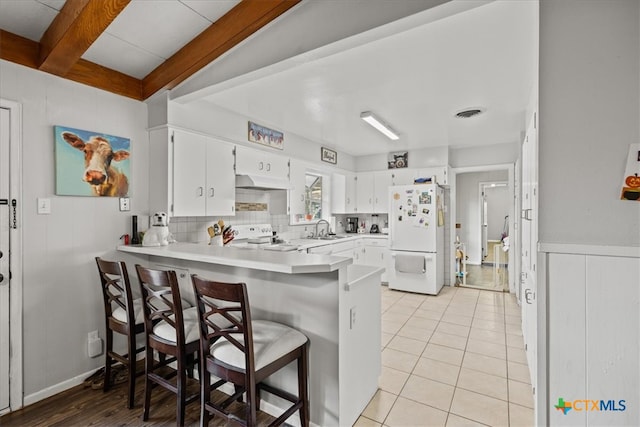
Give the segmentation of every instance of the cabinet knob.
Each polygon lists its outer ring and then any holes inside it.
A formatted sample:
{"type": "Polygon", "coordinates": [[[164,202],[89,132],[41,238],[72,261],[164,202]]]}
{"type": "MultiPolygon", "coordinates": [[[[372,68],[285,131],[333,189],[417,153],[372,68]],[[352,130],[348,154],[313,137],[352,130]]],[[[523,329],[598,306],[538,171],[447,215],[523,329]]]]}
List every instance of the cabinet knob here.
{"type": "Polygon", "coordinates": [[[270,171],[270,163],[267,163],[266,166],[266,170],[269,171],[270,171]]]}
{"type": "Polygon", "coordinates": [[[259,170],[263,170],[264,166],[263,162],[259,162],[258,167],[259,170]]]}
{"type": "Polygon", "coordinates": [[[203,196],[204,189],[202,188],[204,187],[198,187],[197,190],[197,196],[199,197],[203,196]]]}
{"type": "Polygon", "coordinates": [[[213,187],[209,189],[209,197],[214,197],[215,192],[213,187]]]}

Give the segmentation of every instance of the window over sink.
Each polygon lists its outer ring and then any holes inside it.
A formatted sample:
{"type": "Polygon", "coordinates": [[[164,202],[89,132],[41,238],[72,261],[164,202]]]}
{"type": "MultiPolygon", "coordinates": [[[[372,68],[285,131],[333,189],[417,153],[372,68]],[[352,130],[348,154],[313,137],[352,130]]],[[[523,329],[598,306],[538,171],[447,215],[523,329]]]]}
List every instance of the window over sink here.
{"type": "Polygon", "coordinates": [[[318,174],[306,173],[305,176],[305,219],[308,221],[318,220],[323,218],[322,213],[323,215],[323,176],[318,174]]]}

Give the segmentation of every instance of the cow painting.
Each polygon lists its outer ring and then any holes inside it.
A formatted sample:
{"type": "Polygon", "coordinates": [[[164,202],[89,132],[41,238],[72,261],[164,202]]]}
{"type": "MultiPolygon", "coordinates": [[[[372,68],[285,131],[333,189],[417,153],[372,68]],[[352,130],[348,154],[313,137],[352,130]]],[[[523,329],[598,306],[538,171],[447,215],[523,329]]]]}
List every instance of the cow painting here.
{"type": "Polygon", "coordinates": [[[56,127],[57,142],[58,144],[56,152],[62,153],[58,156],[58,168],[67,171],[64,175],[58,170],[57,193],[65,195],[87,195],[113,197],[123,197],[128,195],[129,181],[127,174],[117,166],[122,165],[130,156],[128,139],[91,134],[90,132],[80,131],[73,129],[56,127]],[[73,189],[64,186],[64,182],[72,180],[73,189]],[[84,159],[82,164],[78,151],[82,152],[84,159]],[[84,189],[78,187],[83,185],[84,189]]]}

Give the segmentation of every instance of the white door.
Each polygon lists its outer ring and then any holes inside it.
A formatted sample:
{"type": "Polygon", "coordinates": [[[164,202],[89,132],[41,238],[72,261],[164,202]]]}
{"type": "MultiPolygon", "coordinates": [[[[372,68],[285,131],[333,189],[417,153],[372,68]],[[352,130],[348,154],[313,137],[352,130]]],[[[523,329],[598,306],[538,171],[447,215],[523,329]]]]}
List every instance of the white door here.
{"type": "Polygon", "coordinates": [[[235,215],[235,179],[233,146],[209,140],[207,143],[206,180],[207,186],[206,216],[222,215],[223,216],[231,216],[235,215]]]}
{"type": "Polygon", "coordinates": [[[521,275],[522,293],[521,291],[523,333],[528,364],[531,377],[531,385],[536,388],[537,344],[537,242],[537,211],[538,207],[537,198],[538,145],[535,115],[528,129],[523,146],[522,177],[522,243],[521,247],[522,257],[521,267],[522,271],[521,275]]]}
{"type": "Polygon", "coordinates": [[[201,135],[178,131],[174,131],[173,156],[173,165],[174,169],[173,178],[173,212],[175,216],[202,216],[205,212],[206,201],[205,194],[206,172],[206,148],[207,138],[201,135]]]}
{"type": "Polygon", "coordinates": [[[0,204],[0,249],[0,412],[9,407],[9,290],[9,227],[11,215],[11,201],[9,197],[9,146],[10,114],[8,109],[0,108],[0,204]]]}
{"type": "Polygon", "coordinates": [[[488,203],[486,193],[483,187],[481,190],[481,253],[481,262],[485,262],[484,261],[488,254],[487,250],[488,242],[488,203]]]}

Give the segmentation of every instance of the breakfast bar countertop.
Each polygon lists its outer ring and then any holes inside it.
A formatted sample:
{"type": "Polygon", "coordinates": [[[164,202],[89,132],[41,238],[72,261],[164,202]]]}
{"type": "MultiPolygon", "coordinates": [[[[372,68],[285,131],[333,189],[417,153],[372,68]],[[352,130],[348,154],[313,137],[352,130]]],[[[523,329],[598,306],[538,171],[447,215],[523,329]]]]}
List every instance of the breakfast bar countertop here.
{"type": "Polygon", "coordinates": [[[291,274],[332,272],[353,263],[352,259],[344,257],[301,253],[295,251],[289,252],[283,252],[256,250],[234,247],[223,247],[213,246],[201,243],[173,243],[167,246],[153,247],[146,247],[139,245],[122,245],[117,247],[118,251],[144,255],[148,255],[214,264],[220,264],[251,269],[291,274]]]}

